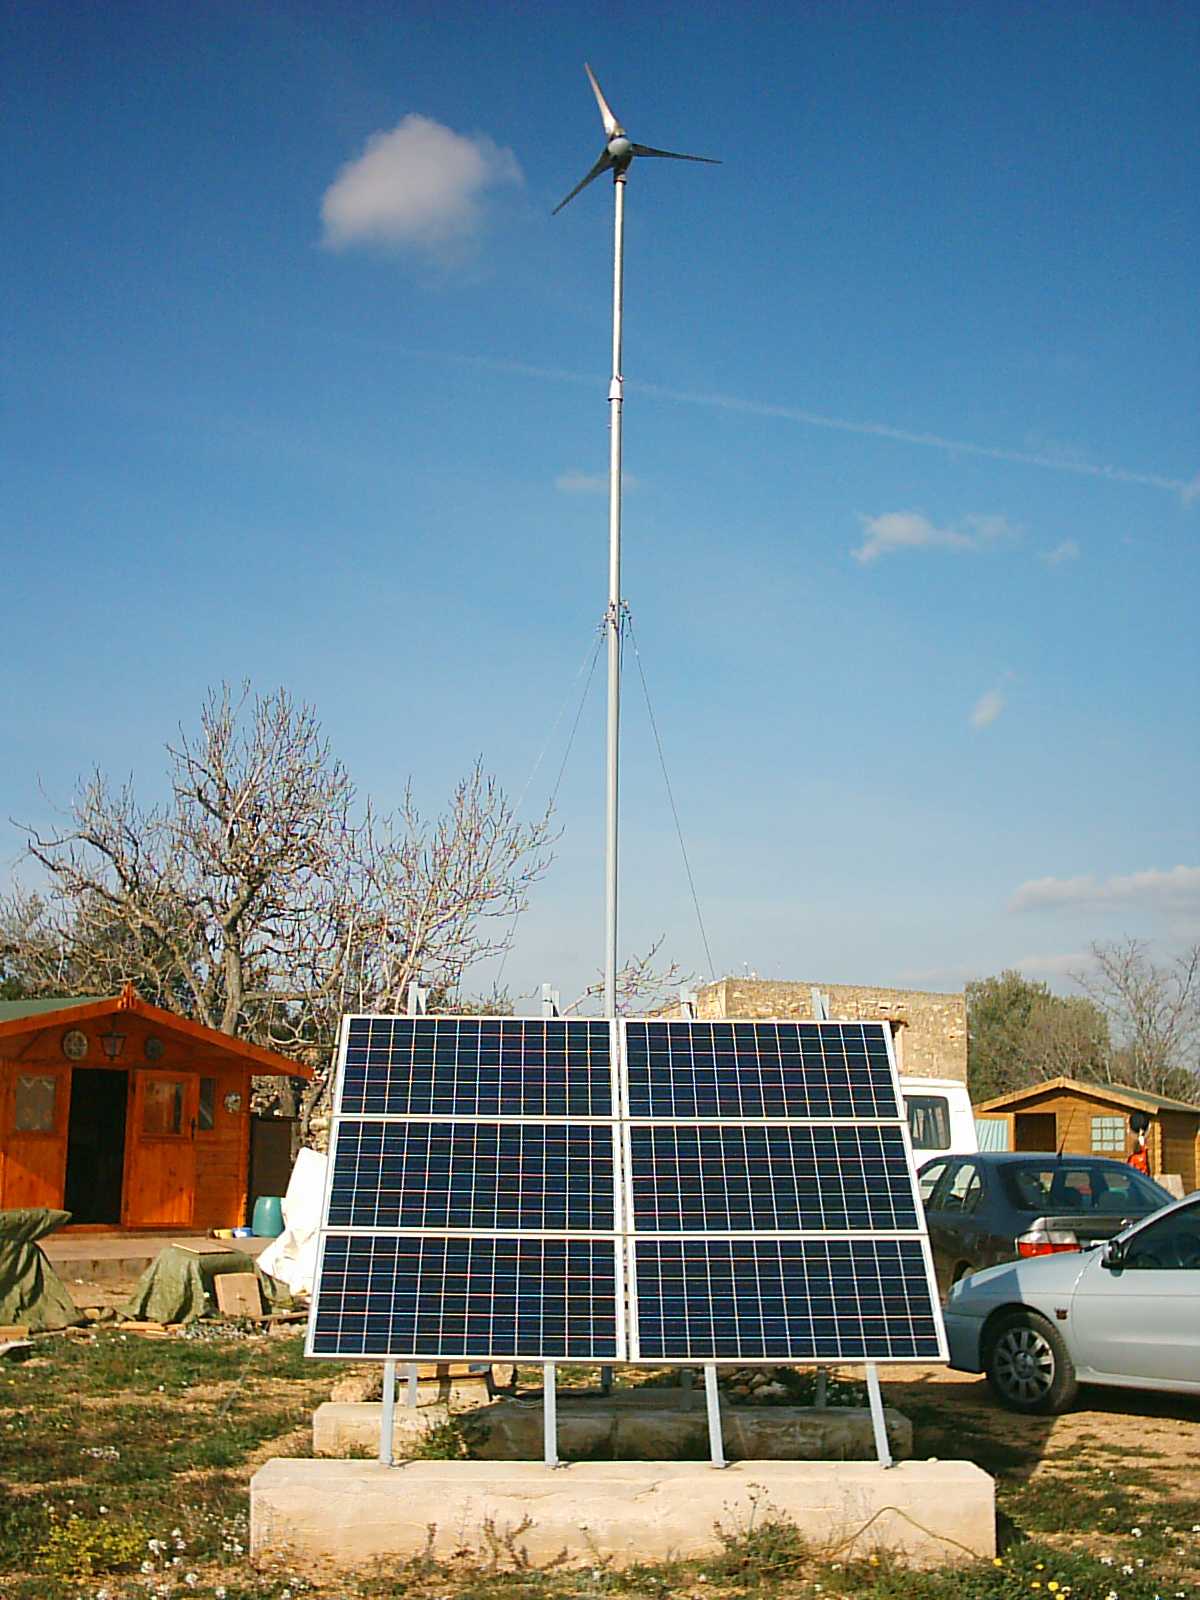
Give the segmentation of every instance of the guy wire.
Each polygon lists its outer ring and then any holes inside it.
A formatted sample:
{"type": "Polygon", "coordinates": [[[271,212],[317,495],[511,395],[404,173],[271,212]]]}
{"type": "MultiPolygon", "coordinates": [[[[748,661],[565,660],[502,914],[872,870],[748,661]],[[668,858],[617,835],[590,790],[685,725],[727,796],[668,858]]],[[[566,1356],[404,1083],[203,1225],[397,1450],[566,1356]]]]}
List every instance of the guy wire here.
{"type": "Polygon", "coordinates": [[[655,741],[693,903],[707,962],[710,979],[715,979],[716,972],[710,949],[678,812],[669,776],[662,743],[652,705],[631,615],[626,607],[626,625],[633,648],[651,727],[655,741]]]}

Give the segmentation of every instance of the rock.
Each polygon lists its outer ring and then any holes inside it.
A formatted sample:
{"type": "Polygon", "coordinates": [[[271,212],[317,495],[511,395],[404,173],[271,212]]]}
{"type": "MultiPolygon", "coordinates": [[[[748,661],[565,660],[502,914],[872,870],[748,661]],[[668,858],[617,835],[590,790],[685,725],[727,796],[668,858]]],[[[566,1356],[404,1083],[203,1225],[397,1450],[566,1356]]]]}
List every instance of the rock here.
{"type": "Polygon", "coordinates": [[[329,1399],[336,1403],[355,1403],[378,1400],[382,1393],[382,1369],[372,1363],[338,1379],[332,1386],[329,1399]]]}
{"type": "MultiPolygon", "coordinates": [[[[706,1458],[709,1450],[705,1410],[653,1403],[629,1404],[627,1393],[618,1404],[598,1396],[591,1399],[559,1399],[557,1448],[562,1458],[670,1461],[706,1458]]],[[[724,1445],[730,1458],[753,1460],[874,1460],[875,1448],[870,1414],[867,1408],[831,1408],[826,1410],[765,1404],[752,1407],[721,1407],[724,1445]]],[[[538,1461],[544,1456],[543,1417],[541,1402],[504,1399],[454,1416],[474,1458],[490,1461],[538,1461]]],[[[381,1405],[365,1403],[322,1405],[314,1417],[314,1452],[320,1455],[372,1454],[378,1448],[381,1405]]],[[[395,1453],[398,1459],[418,1449],[426,1431],[454,1415],[446,1406],[432,1405],[417,1411],[396,1407],[395,1453]]],[[[885,1415],[892,1452],[897,1460],[912,1456],[912,1427],[901,1413],[887,1409],[885,1415]]]]}

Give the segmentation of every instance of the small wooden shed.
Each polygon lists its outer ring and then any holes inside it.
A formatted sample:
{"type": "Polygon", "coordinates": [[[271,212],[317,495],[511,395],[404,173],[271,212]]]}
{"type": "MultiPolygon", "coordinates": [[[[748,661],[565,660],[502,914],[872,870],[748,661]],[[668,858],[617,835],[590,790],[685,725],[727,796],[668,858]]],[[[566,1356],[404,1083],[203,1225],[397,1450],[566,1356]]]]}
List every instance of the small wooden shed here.
{"type": "Polygon", "coordinates": [[[1125,1160],[1137,1144],[1128,1122],[1134,1112],[1145,1112],[1150,1118],[1147,1140],[1151,1175],[1179,1174],[1186,1193],[1200,1186],[1200,1106],[1119,1084],[1097,1085],[1059,1076],[992,1099],[974,1107],[981,1117],[1004,1117],[1008,1124],[1008,1149],[1016,1151],[1053,1151],[1061,1148],[1071,1154],[1097,1154],[1125,1160]]]}
{"type": "Polygon", "coordinates": [[[312,1070],[293,1060],[148,1004],[128,985],[118,997],[27,1000],[0,1003],[0,1210],[43,1206],[70,1210],[74,1226],[126,1229],[172,1227],[204,1229],[243,1225],[247,1220],[251,1076],[270,1074],[309,1079],[312,1070]]]}

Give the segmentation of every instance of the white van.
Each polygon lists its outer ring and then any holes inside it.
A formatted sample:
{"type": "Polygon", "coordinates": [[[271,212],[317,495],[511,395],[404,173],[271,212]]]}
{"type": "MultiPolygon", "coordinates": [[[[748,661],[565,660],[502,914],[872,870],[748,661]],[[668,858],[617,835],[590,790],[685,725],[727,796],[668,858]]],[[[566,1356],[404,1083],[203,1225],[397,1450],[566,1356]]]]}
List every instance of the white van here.
{"type": "Polygon", "coordinates": [[[973,1154],[979,1149],[973,1112],[966,1084],[956,1080],[900,1076],[899,1083],[907,1110],[911,1142],[918,1167],[937,1154],[973,1154]]]}

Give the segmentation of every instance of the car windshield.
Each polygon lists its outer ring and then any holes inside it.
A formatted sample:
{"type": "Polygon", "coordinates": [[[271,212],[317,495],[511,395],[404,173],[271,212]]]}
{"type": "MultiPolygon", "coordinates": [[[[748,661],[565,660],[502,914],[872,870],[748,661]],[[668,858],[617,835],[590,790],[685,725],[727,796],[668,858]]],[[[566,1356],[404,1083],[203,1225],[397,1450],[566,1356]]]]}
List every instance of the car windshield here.
{"type": "Polygon", "coordinates": [[[1003,1182],[1011,1203],[1021,1211],[1055,1214],[1082,1213],[1120,1217],[1151,1212],[1170,1202],[1170,1194],[1131,1168],[1117,1163],[1103,1163],[1045,1156],[1024,1162],[1006,1163],[1001,1167],[1003,1182]]]}

